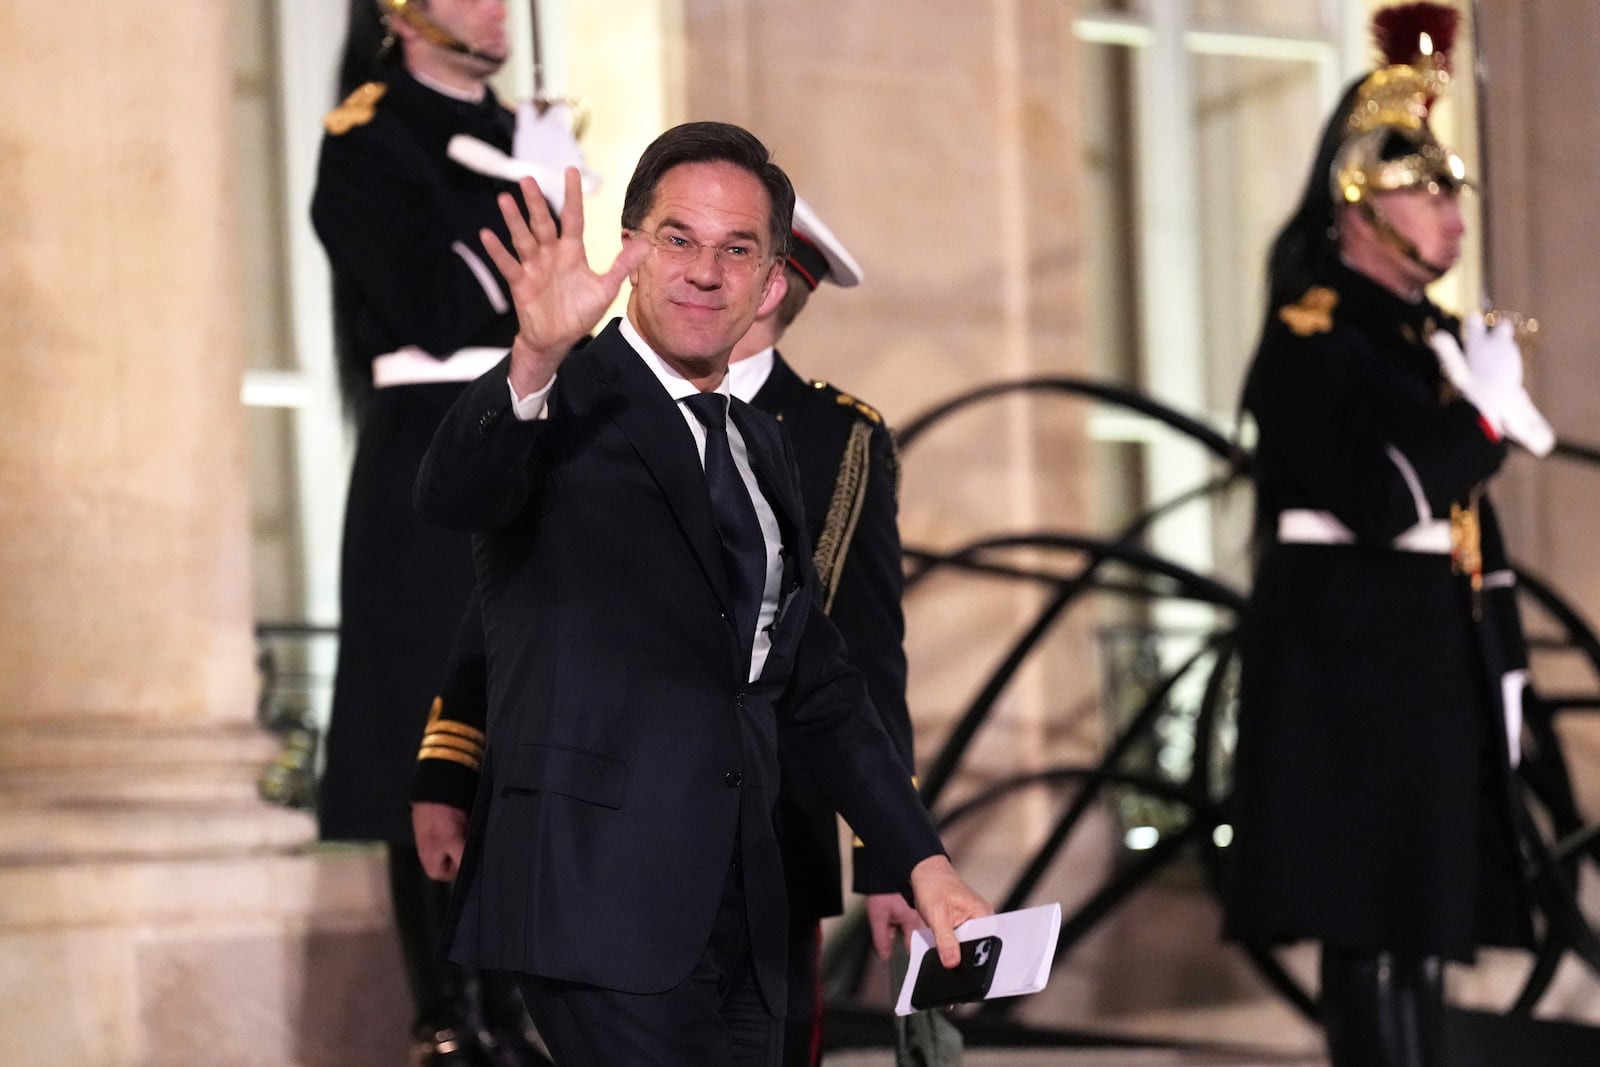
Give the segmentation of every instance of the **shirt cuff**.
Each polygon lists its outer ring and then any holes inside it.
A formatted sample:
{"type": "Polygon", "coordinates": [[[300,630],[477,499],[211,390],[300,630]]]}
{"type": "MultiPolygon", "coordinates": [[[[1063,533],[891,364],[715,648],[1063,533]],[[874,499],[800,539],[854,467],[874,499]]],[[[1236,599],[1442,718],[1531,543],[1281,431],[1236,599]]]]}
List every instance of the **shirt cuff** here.
{"type": "Polygon", "coordinates": [[[514,416],[519,421],[528,421],[541,420],[547,418],[546,402],[557,378],[553,375],[551,380],[542,388],[526,397],[519,397],[507,378],[507,384],[511,397],[514,416]]]}

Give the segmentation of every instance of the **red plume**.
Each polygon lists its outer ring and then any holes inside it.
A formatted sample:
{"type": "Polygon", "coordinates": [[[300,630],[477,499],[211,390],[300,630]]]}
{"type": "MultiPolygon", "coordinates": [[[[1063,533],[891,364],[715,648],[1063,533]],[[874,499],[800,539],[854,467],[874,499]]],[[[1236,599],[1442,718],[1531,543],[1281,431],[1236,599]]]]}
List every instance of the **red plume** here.
{"type": "Polygon", "coordinates": [[[1421,56],[1420,39],[1424,32],[1430,38],[1436,63],[1439,69],[1448,73],[1450,69],[1450,52],[1455,40],[1460,12],[1447,4],[1428,2],[1413,2],[1395,5],[1378,11],[1373,17],[1373,37],[1387,65],[1415,64],[1421,56]]]}

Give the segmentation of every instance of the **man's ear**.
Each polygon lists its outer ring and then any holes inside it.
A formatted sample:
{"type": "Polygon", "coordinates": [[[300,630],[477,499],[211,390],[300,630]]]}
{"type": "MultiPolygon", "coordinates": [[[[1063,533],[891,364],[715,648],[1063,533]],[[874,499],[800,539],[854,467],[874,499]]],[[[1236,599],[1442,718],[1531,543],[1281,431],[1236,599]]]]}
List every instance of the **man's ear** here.
{"type": "Polygon", "coordinates": [[[780,262],[771,269],[762,300],[756,314],[756,318],[765,318],[774,313],[786,295],[788,286],[786,272],[780,262]]]}
{"type": "MultiPolygon", "coordinates": [[[[620,231],[624,249],[628,248],[630,242],[639,239],[635,231],[625,228],[620,231]]],[[[639,271],[645,261],[641,260],[628,274],[628,279],[631,286],[637,286],[639,271]]]]}
{"type": "Polygon", "coordinates": [[[397,40],[413,44],[421,37],[420,33],[409,21],[406,17],[397,13],[386,16],[385,21],[385,30],[394,36],[397,40]]]}

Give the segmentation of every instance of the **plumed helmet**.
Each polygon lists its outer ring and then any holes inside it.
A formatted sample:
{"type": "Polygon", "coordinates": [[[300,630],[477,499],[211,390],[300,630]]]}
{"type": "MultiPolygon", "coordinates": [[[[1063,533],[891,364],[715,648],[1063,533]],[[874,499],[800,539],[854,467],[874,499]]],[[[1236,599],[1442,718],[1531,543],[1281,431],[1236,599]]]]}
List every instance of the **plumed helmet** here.
{"type": "Polygon", "coordinates": [[[1466,184],[1465,168],[1459,156],[1438,142],[1428,122],[1431,108],[1450,82],[1450,53],[1455,37],[1459,13],[1443,3],[1406,3],[1379,10],[1374,17],[1373,33],[1385,63],[1361,81],[1349,106],[1328,177],[1334,202],[1357,205],[1375,193],[1435,186],[1455,190],[1466,184]]]}

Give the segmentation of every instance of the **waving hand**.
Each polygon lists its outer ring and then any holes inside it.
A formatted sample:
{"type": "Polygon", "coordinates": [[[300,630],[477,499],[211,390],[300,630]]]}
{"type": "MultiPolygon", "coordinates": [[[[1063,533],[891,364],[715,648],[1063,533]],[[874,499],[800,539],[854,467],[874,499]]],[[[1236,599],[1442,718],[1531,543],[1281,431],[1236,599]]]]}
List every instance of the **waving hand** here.
{"type": "Polygon", "coordinates": [[[479,232],[486,251],[507,283],[520,326],[512,347],[511,384],[519,396],[527,396],[547,385],[574,344],[592,330],[620,290],[622,281],[649,253],[651,246],[645,242],[626,242],[614,263],[602,274],[590,269],[583,243],[584,220],[580,174],[574,167],[565,171],[565,191],[559,234],[535,179],[525,177],[519,182],[523,203],[537,206],[525,216],[517,198],[508,193],[498,199],[510,235],[512,251],[488,228],[479,232]]]}

